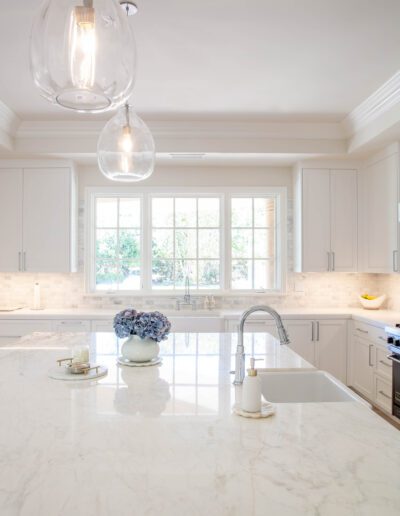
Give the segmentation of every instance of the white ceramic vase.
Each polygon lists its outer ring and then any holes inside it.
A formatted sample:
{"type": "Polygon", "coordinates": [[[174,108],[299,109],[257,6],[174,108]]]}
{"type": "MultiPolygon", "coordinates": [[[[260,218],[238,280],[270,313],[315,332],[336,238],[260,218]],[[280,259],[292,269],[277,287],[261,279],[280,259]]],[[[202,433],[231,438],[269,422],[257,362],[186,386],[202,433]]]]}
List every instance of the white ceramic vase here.
{"type": "Polygon", "coordinates": [[[148,338],[143,339],[136,335],[132,335],[124,342],[121,349],[121,353],[124,358],[133,362],[148,362],[157,357],[160,351],[159,343],[152,339],[148,338]]]}

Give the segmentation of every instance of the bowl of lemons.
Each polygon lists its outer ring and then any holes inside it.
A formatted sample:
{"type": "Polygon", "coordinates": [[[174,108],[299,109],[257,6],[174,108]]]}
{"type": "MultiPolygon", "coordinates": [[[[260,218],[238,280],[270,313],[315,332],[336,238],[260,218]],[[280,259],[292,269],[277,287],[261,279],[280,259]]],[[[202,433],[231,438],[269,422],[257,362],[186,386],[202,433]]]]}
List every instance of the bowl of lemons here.
{"type": "Polygon", "coordinates": [[[364,309],[377,310],[382,306],[386,299],[386,295],[385,294],[377,296],[368,294],[369,293],[366,293],[359,295],[359,300],[364,309]]]}

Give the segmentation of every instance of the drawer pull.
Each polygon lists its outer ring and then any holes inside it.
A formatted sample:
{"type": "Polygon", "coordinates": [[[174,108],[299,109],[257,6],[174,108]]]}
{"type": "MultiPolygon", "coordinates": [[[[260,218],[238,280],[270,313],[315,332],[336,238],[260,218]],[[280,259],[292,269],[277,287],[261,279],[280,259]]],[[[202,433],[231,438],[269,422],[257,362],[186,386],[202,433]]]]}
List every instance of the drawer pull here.
{"type": "Polygon", "coordinates": [[[367,334],[369,333],[368,330],[364,330],[359,328],[356,328],[356,330],[362,333],[367,334]]]}
{"type": "Polygon", "coordinates": [[[393,398],[384,392],[385,391],[379,390],[378,393],[386,398],[390,400],[393,398]]]}
{"type": "Polygon", "coordinates": [[[386,343],[387,341],[387,339],[381,336],[378,337],[378,338],[386,343]]]}
{"type": "Polygon", "coordinates": [[[379,360],[379,361],[382,365],[386,365],[385,366],[390,368],[392,367],[391,364],[389,364],[382,360],[379,360]]]}

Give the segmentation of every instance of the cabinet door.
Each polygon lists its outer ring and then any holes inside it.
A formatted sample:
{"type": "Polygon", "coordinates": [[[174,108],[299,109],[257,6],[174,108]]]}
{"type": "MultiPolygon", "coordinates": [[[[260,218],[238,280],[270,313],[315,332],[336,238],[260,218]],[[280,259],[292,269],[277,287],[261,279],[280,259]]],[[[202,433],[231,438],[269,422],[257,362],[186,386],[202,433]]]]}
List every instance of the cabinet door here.
{"type": "Polygon", "coordinates": [[[71,178],[69,169],[55,168],[51,169],[34,169],[24,170],[24,194],[23,217],[24,225],[23,229],[24,265],[25,270],[35,272],[71,272],[71,266],[71,178]]]}
{"type": "Polygon", "coordinates": [[[324,320],[315,322],[317,327],[315,332],[316,344],[316,363],[318,368],[331,374],[336,378],[346,384],[347,378],[347,322],[344,320],[324,320]]]}
{"type": "Polygon", "coordinates": [[[372,358],[374,345],[368,340],[353,335],[351,346],[352,346],[351,352],[352,372],[352,385],[360,394],[364,395],[367,399],[372,400],[374,388],[373,389],[374,368],[372,358]]]}
{"type": "Polygon", "coordinates": [[[398,250],[397,231],[397,216],[398,186],[397,182],[398,174],[398,155],[394,154],[379,161],[367,167],[360,175],[363,184],[361,201],[362,205],[362,214],[360,224],[362,228],[364,265],[363,269],[367,272],[389,273],[394,271],[393,262],[398,261],[395,268],[399,271],[400,265],[399,257],[392,254],[398,250]]]}
{"type": "Polygon", "coordinates": [[[91,323],[91,331],[94,332],[114,332],[113,324],[113,320],[109,320],[92,320],[91,323]]]}
{"type": "Polygon", "coordinates": [[[72,319],[68,320],[63,320],[53,321],[52,328],[53,326],[53,331],[62,333],[67,332],[87,332],[91,331],[91,326],[90,321],[84,320],[77,320],[72,319]]]}
{"type": "Polygon", "coordinates": [[[313,365],[315,365],[315,344],[312,339],[313,335],[313,330],[312,321],[306,320],[285,320],[284,324],[289,336],[290,342],[290,348],[301,357],[313,365]]]}
{"type": "Polygon", "coordinates": [[[355,170],[331,170],[330,177],[331,203],[331,242],[332,260],[331,265],[333,270],[340,272],[351,272],[357,270],[357,175],[355,170]]]}
{"type": "Polygon", "coordinates": [[[305,272],[323,272],[328,270],[328,252],[330,252],[330,174],[328,169],[303,169],[302,190],[302,270],[305,272]]]}
{"type": "Polygon", "coordinates": [[[14,272],[20,270],[21,266],[22,236],[22,170],[18,169],[0,169],[0,240],[1,244],[0,261],[0,272],[14,272]]]}

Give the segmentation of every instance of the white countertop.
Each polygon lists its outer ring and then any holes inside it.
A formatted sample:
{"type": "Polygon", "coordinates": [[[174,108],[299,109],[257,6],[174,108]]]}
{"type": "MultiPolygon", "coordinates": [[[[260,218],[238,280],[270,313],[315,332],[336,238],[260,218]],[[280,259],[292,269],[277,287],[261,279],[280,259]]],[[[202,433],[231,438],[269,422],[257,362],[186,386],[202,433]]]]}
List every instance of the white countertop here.
{"type": "MultiPolygon", "coordinates": [[[[243,419],[230,413],[236,394],[230,374],[236,336],[229,334],[175,334],[162,344],[163,365],[150,368],[130,368],[116,365],[119,343],[112,334],[33,334],[0,349],[2,372],[0,379],[0,515],[5,516],[137,516],[229,516],[372,515],[398,516],[400,504],[400,433],[361,403],[278,404],[275,417],[262,420],[243,419]],[[49,379],[46,374],[57,358],[65,357],[72,343],[90,342],[92,358],[110,369],[108,376],[96,382],[62,382],[49,379]]],[[[311,367],[304,360],[266,334],[248,334],[246,351],[264,357],[264,367],[311,367]]]]}
{"type": "MultiPolygon", "coordinates": [[[[400,312],[389,310],[368,310],[360,308],[321,308],[317,307],[313,308],[305,308],[298,307],[294,308],[277,308],[283,319],[313,319],[317,318],[324,319],[354,319],[366,322],[381,327],[388,325],[394,325],[400,322],[400,312]]],[[[111,320],[117,312],[123,310],[123,305],[108,309],[83,308],[69,309],[64,308],[56,309],[33,310],[25,308],[19,310],[7,312],[0,312],[0,320],[16,320],[20,319],[27,320],[44,319],[42,320],[63,319],[95,319],[102,320],[106,319],[111,320]]],[[[205,310],[191,311],[174,311],[161,309],[161,311],[170,317],[219,317],[227,319],[238,319],[244,310],[217,310],[209,311],[205,310]]],[[[254,313],[250,318],[256,319],[269,317],[261,313],[254,313]]]]}

